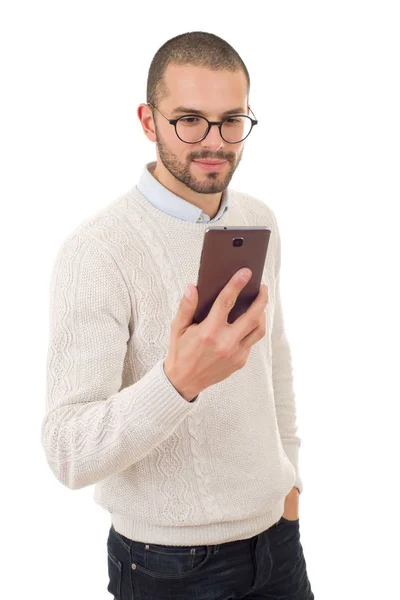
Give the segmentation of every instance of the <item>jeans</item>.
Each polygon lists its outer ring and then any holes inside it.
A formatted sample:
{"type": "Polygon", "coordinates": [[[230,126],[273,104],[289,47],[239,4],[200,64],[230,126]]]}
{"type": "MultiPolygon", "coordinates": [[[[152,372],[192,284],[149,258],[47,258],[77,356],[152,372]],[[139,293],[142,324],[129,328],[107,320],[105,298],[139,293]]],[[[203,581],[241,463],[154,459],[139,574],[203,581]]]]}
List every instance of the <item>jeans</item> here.
{"type": "Polygon", "coordinates": [[[187,546],[171,546],[133,541],[120,534],[111,526],[107,542],[109,583],[107,589],[116,600],[236,600],[278,600],[315,600],[306,571],[306,564],[300,539],[299,519],[291,520],[281,517],[279,521],[268,529],[250,538],[213,545],[187,546]]]}

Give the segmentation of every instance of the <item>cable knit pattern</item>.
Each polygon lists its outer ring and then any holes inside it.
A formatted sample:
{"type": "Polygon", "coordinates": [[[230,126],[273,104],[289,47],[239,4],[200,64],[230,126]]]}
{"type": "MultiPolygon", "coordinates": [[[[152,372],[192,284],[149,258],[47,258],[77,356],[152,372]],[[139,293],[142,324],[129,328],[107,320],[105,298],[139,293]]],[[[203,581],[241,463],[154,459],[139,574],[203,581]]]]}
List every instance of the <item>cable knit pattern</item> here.
{"type": "Polygon", "coordinates": [[[251,537],[275,523],[283,513],[285,496],[293,486],[303,489],[298,467],[298,452],[301,442],[297,430],[290,348],[285,333],[279,286],[280,264],[280,236],[274,213],[263,201],[230,189],[231,203],[216,225],[268,225],[272,232],[262,280],[269,288],[266,336],[253,346],[246,365],[226,379],[206,389],[191,403],[184,400],[166,377],[163,366],[170,342],[170,327],[188,282],[196,283],[205,229],[213,224],[184,221],[154,207],[136,186],[82,223],[60,244],[50,280],[50,321],[47,366],[46,412],[40,434],[49,467],[62,484],[74,490],[94,484],[94,500],[110,513],[115,529],[129,538],[143,542],[176,545],[214,544],[251,537]]]}

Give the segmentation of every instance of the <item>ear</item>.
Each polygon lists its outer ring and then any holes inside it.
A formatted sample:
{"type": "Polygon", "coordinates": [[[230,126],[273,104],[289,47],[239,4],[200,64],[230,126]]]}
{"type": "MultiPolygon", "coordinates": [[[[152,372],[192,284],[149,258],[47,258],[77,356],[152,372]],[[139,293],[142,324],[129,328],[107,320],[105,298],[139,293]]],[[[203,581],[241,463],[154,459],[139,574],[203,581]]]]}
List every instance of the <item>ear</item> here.
{"type": "Polygon", "coordinates": [[[144,133],[149,140],[153,142],[157,141],[153,117],[150,106],[146,103],[142,103],[138,106],[137,113],[138,117],[141,123],[144,133]]]}

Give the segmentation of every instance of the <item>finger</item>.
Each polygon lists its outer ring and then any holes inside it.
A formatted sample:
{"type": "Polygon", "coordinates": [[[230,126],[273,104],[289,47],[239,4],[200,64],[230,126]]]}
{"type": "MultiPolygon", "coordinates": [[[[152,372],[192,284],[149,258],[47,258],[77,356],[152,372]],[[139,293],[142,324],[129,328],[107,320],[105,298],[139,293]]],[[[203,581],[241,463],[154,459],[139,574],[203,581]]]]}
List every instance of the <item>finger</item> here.
{"type": "Polygon", "coordinates": [[[266,311],[263,311],[262,315],[259,322],[258,326],[254,329],[239,342],[240,347],[242,350],[246,350],[250,348],[264,336],[266,332],[266,311]]]}
{"type": "Polygon", "coordinates": [[[207,322],[211,325],[219,325],[226,322],[229,314],[243,288],[246,286],[251,277],[251,270],[246,268],[247,269],[241,269],[234,274],[218,295],[213,304],[207,316],[207,322]],[[246,278],[241,277],[243,272],[246,274],[246,278]]]}
{"type": "Polygon", "coordinates": [[[235,336],[240,340],[244,338],[253,330],[257,327],[261,316],[265,310],[268,303],[268,290],[267,285],[261,284],[259,293],[256,298],[250,306],[247,311],[238,317],[231,326],[235,336]]]}
{"type": "Polygon", "coordinates": [[[171,330],[175,335],[185,330],[192,324],[194,315],[198,302],[198,293],[197,286],[190,284],[190,296],[188,297],[185,293],[182,297],[177,311],[174,318],[171,323],[171,330]]]}

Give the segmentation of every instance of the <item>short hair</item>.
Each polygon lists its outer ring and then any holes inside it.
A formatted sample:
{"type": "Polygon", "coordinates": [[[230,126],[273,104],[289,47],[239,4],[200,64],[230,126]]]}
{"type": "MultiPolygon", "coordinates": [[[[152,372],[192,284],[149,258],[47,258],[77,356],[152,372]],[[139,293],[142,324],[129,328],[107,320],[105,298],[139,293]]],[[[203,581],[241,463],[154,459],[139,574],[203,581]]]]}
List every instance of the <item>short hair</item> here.
{"type": "Polygon", "coordinates": [[[168,64],[201,66],[213,70],[228,70],[234,72],[242,70],[246,76],[247,84],[247,95],[250,90],[250,77],[246,66],[237,51],[227,42],[215,34],[199,31],[182,33],[170,39],[161,46],[154,56],[149,68],[147,82],[147,102],[157,106],[161,99],[169,94],[164,75],[168,64]]]}

